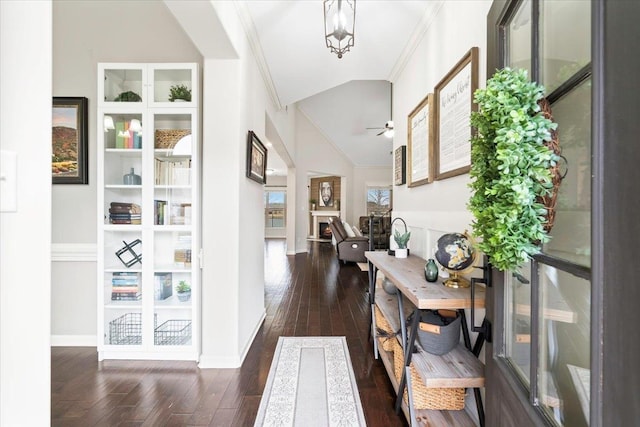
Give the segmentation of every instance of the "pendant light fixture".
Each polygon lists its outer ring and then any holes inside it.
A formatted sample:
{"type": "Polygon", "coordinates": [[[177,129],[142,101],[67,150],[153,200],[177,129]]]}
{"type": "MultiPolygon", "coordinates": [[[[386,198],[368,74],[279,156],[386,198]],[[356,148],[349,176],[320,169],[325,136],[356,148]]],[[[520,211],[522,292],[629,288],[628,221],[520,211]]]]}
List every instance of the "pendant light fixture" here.
{"type": "Polygon", "coordinates": [[[342,58],[343,54],[349,51],[354,44],[355,14],[355,0],[324,0],[324,17],[325,37],[326,45],[332,52],[337,54],[338,58],[342,58]]]}

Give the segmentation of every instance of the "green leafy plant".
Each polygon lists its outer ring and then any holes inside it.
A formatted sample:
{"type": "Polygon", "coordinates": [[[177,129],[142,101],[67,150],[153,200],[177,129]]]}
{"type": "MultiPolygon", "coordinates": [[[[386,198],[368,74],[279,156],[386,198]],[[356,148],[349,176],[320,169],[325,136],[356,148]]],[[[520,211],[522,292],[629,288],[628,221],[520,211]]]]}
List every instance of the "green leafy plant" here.
{"type": "Polygon", "coordinates": [[[169,101],[173,102],[179,99],[187,101],[191,101],[191,90],[186,86],[181,84],[179,85],[174,85],[170,87],[170,92],[169,101]]]}
{"type": "Polygon", "coordinates": [[[409,231],[405,233],[401,233],[396,230],[394,232],[394,239],[397,244],[399,249],[405,249],[407,248],[407,244],[410,238],[411,232],[409,231]]]}
{"type": "Polygon", "coordinates": [[[551,139],[551,133],[558,125],[543,116],[538,102],[544,97],[544,88],[528,79],[526,71],[506,68],[497,72],[487,83],[486,88],[477,90],[474,95],[474,101],[478,104],[479,110],[471,113],[471,124],[478,130],[471,140],[471,156],[472,164],[470,172],[472,195],[467,205],[475,218],[472,226],[474,235],[481,238],[478,247],[489,256],[492,264],[500,270],[513,270],[520,266],[533,255],[539,252],[539,245],[550,240],[544,228],[547,221],[547,210],[540,200],[553,189],[552,178],[549,168],[558,161],[558,156],[544,144],[551,139]]]}
{"type": "Polygon", "coordinates": [[[191,287],[185,280],[181,280],[176,287],[176,291],[179,293],[184,293],[189,292],[191,291],[191,287]]]}
{"type": "Polygon", "coordinates": [[[127,91],[120,93],[114,100],[114,102],[140,102],[143,100],[142,99],[139,94],[136,93],[132,91],[127,91]]]}

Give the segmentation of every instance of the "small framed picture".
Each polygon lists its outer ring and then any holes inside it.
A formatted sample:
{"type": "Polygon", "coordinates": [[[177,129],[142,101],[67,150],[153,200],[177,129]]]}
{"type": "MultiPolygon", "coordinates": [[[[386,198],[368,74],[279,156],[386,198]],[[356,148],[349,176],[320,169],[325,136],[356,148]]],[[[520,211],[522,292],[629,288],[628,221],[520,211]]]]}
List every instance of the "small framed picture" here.
{"type": "Polygon", "coordinates": [[[247,141],[247,148],[246,173],[247,177],[262,184],[266,184],[266,174],[267,154],[267,150],[253,131],[249,131],[247,141]]]}
{"type": "Polygon", "coordinates": [[[88,97],[54,97],[52,108],[52,184],[88,184],[88,97]]]}
{"type": "Polygon", "coordinates": [[[405,169],[406,162],[406,146],[404,145],[396,148],[394,154],[394,185],[402,185],[406,183],[406,167],[405,169]]]}

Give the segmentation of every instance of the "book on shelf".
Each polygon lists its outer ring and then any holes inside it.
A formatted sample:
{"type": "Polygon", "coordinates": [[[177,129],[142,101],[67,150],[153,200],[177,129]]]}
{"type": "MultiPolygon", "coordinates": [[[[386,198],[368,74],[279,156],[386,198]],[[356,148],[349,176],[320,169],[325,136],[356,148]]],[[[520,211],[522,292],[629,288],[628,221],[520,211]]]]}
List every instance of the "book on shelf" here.
{"type": "Polygon", "coordinates": [[[116,122],[115,125],[115,131],[116,141],[115,148],[120,149],[126,148],[125,147],[125,139],[124,135],[125,129],[125,122],[116,122]]]}
{"type": "Polygon", "coordinates": [[[128,202],[111,202],[109,210],[110,213],[134,213],[141,214],[141,206],[137,204],[128,202]]]}
{"type": "Polygon", "coordinates": [[[168,208],[167,206],[167,202],[163,200],[154,200],[154,225],[164,225],[168,224],[168,220],[169,218],[167,212],[168,208]]]}
{"type": "Polygon", "coordinates": [[[155,185],[191,185],[191,159],[173,160],[166,160],[155,158],[155,185]]]}
{"type": "Polygon", "coordinates": [[[142,296],[141,293],[128,293],[112,292],[111,299],[111,300],[116,301],[133,301],[140,300],[142,296]]]}
{"type": "Polygon", "coordinates": [[[172,273],[155,273],[154,278],[154,294],[155,300],[164,300],[172,296],[173,287],[172,282],[172,273]]]}

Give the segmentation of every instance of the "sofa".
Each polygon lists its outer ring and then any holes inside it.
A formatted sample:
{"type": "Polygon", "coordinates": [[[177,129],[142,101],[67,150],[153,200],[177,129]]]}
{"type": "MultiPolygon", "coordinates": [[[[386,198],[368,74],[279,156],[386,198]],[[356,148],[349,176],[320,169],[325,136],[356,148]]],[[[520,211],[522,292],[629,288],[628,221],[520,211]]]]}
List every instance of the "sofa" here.
{"type": "Polygon", "coordinates": [[[329,225],[333,234],[338,259],[343,263],[350,262],[363,263],[368,261],[363,253],[369,249],[369,238],[362,236],[350,236],[351,233],[348,233],[339,217],[335,216],[329,217],[329,225]]]}

